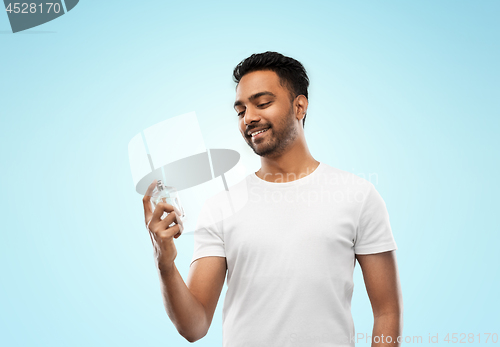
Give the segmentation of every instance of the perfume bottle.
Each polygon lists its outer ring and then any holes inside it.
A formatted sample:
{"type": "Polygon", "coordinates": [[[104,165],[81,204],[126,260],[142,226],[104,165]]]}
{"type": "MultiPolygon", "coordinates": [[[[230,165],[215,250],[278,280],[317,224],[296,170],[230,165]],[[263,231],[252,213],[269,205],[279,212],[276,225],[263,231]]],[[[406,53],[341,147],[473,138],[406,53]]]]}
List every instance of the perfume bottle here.
{"type": "MultiPolygon", "coordinates": [[[[153,211],[154,211],[158,203],[163,202],[172,205],[175,211],[173,211],[176,215],[176,221],[179,225],[182,233],[183,228],[182,223],[185,218],[185,214],[182,206],[177,192],[174,187],[167,186],[159,179],[155,188],[152,194],[151,200],[153,211]]],[[[168,214],[165,210],[161,218],[163,220],[168,214]]],[[[168,226],[171,227],[176,224],[173,222],[168,226]]]]}

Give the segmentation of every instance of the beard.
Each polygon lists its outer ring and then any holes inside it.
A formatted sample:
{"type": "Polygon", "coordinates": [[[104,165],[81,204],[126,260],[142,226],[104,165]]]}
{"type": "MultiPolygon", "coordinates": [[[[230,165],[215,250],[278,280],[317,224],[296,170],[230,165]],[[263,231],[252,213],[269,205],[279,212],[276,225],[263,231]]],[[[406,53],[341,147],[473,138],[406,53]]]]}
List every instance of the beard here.
{"type": "Polygon", "coordinates": [[[295,124],[296,119],[293,110],[293,102],[290,106],[289,112],[283,117],[282,117],[280,122],[274,126],[270,127],[266,132],[272,131],[272,134],[267,134],[265,139],[259,139],[254,143],[251,137],[247,142],[254,152],[256,154],[263,157],[274,158],[278,157],[283,154],[286,150],[294,141],[297,138],[298,134],[295,124]]]}

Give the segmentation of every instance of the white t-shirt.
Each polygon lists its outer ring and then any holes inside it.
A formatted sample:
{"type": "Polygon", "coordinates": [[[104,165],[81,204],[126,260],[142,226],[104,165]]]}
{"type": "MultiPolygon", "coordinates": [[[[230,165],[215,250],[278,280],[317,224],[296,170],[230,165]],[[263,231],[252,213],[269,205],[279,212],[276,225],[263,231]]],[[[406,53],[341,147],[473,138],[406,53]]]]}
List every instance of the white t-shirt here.
{"type": "Polygon", "coordinates": [[[260,346],[354,346],[355,331],[351,313],[351,301],[353,290],[353,272],[355,264],[355,254],[367,254],[383,252],[397,249],[392,233],[385,203],[372,183],[355,175],[320,162],[319,166],[311,173],[294,181],[277,183],[265,181],[253,173],[231,188],[232,196],[244,196],[243,208],[227,208],[228,193],[224,191],[207,200],[202,210],[194,236],[194,253],[192,261],[207,256],[226,257],[228,267],[227,288],[223,309],[223,347],[260,346]]]}

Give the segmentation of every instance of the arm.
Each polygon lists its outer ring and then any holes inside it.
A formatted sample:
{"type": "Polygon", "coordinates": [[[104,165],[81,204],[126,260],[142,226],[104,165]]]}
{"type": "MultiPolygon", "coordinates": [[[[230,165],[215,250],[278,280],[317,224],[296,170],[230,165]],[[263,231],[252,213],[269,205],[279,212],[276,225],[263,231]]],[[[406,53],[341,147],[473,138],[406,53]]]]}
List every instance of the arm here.
{"type": "Polygon", "coordinates": [[[196,260],[190,268],[188,276],[188,286],[183,280],[175,265],[174,261],[177,255],[174,239],[181,236],[180,228],[177,224],[173,206],[164,202],[157,204],[153,212],[150,200],[156,183],[156,179],[149,187],[143,199],[145,221],[153,246],[155,259],[160,277],[163,302],[168,315],[180,334],[190,342],[200,339],[207,334],[225,278],[227,266],[225,257],[204,257],[196,260]],[[166,217],[162,219],[164,212],[168,213],[166,217]],[[169,227],[174,222],[175,226],[169,227]]]}
{"type": "Polygon", "coordinates": [[[357,253],[356,257],[361,267],[368,295],[371,303],[374,316],[374,326],[372,335],[372,347],[399,347],[400,345],[397,340],[398,336],[402,336],[403,322],[403,304],[396,258],[395,251],[390,251],[381,253],[361,255],[357,253]],[[386,342],[388,336],[393,339],[391,343],[386,342]],[[374,336],[378,336],[377,340],[374,336]]]}
{"type": "Polygon", "coordinates": [[[186,285],[173,262],[170,266],[158,265],[161,282],[161,290],[165,308],[169,317],[172,321],[180,334],[190,342],[194,342],[205,336],[209,329],[220,294],[225,280],[226,270],[226,258],[213,256],[215,257],[204,257],[195,261],[190,268],[186,285]]]}

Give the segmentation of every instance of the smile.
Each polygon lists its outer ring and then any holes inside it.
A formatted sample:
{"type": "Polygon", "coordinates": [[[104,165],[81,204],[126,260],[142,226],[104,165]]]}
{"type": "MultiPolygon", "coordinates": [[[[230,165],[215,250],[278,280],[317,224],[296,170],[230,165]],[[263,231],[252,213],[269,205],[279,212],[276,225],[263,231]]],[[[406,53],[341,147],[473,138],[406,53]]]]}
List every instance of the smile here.
{"type": "Polygon", "coordinates": [[[269,128],[265,129],[264,129],[251,134],[252,138],[257,138],[255,137],[263,136],[261,135],[269,129],[269,128]]]}

